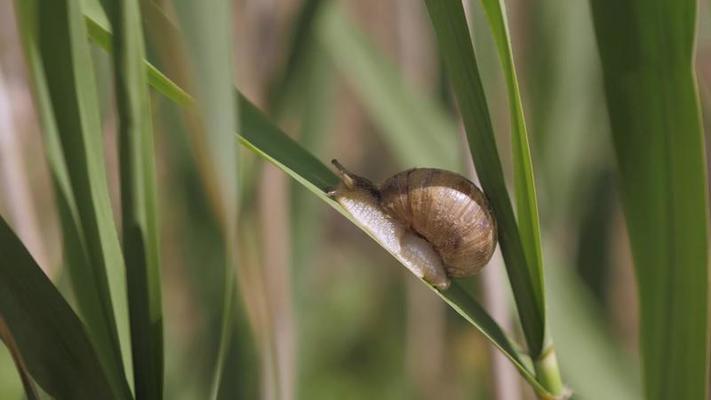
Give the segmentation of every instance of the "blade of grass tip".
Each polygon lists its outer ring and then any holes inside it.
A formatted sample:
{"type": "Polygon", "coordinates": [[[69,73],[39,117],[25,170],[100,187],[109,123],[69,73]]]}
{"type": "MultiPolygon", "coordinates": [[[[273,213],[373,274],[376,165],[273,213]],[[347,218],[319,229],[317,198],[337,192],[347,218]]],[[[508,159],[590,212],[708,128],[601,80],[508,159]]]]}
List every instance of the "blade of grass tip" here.
{"type": "Polygon", "coordinates": [[[154,147],[150,101],[144,64],[145,53],[139,6],[137,0],[113,1],[108,2],[109,15],[115,31],[113,38],[114,79],[119,120],[119,139],[123,249],[126,266],[134,375],[135,396],[140,399],[159,399],[163,397],[163,323],[161,299],[159,246],[157,221],[154,147]]]}
{"type": "Polygon", "coordinates": [[[224,209],[221,214],[224,218],[223,231],[227,263],[225,267],[221,337],[215,369],[211,398],[217,398],[232,334],[234,308],[235,272],[238,267],[237,231],[238,191],[238,147],[232,135],[238,125],[239,111],[230,84],[233,80],[232,53],[233,48],[231,19],[232,11],[230,2],[226,0],[214,0],[198,3],[188,0],[176,1],[176,8],[184,34],[189,62],[194,68],[194,79],[197,107],[202,116],[207,151],[211,158],[212,170],[216,175],[220,186],[220,195],[224,209]]]}
{"type": "Polygon", "coordinates": [[[8,349],[11,355],[17,371],[20,377],[25,393],[26,398],[29,400],[38,400],[39,396],[30,372],[13,337],[0,312],[0,341],[2,341],[8,349]]]}
{"type": "Polygon", "coordinates": [[[496,216],[499,229],[499,240],[529,352],[533,359],[539,359],[543,352],[545,317],[543,299],[538,295],[531,268],[525,257],[520,235],[506,187],[485,97],[478,72],[477,64],[461,2],[452,0],[443,1],[425,0],[434,27],[439,47],[444,59],[449,78],[453,87],[467,134],[470,148],[480,181],[496,216]]]}
{"type": "Polygon", "coordinates": [[[347,77],[356,93],[364,100],[363,104],[379,126],[384,138],[400,163],[409,166],[430,166],[453,170],[461,170],[461,152],[458,148],[458,129],[442,110],[423,96],[407,86],[393,64],[388,62],[356,27],[346,19],[338,5],[334,3],[328,5],[319,16],[318,38],[338,68],[347,77]]]}
{"type": "MultiPolygon", "coordinates": [[[[525,119],[511,45],[510,37],[503,0],[482,0],[504,72],[508,93],[512,132],[512,153],[514,182],[515,186],[517,219],[521,239],[536,297],[540,302],[540,306],[545,313],[545,298],[539,219],[534,177],[525,119]]],[[[544,346],[549,346],[543,352],[549,360],[533,361],[539,370],[537,373],[545,386],[555,393],[562,392],[563,386],[556,362],[549,361],[556,358],[555,351],[548,333],[544,332],[544,346]]],[[[546,322],[544,313],[543,328],[546,329],[546,322]]]]}
{"type": "Polygon", "coordinates": [[[0,293],[0,322],[14,340],[28,370],[37,382],[48,394],[60,399],[110,399],[117,398],[84,329],[82,324],[61,295],[44,274],[4,219],[0,217],[0,293]]]}
{"type": "Polygon", "coordinates": [[[65,258],[78,304],[103,368],[112,386],[115,398],[129,398],[131,393],[125,378],[114,309],[118,314],[121,337],[127,332],[123,302],[119,300],[123,281],[122,260],[109,205],[103,161],[97,149],[101,149],[97,104],[82,15],[74,2],[55,2],[38,4],[32,1],[15,2],[23,45],[33,78],[35,98],[42,121],[46,147],[52,173],[62,225],[65,258]],[[113,279],[107,279],[107,269],[113,279]],[[109,282],[115,285],[110,292],[109,282]]]}
{"type": "Polygon", "coordinates": [[[639,290],[640,308],[640,343],[644,386],[646,399],[707,399],[708,383],[708,212],[706,164],[694,68],[694,53],[697,3],[692,0],[670,2],[625,0],[609,1],[591,1],[598,48],[602,63],[608,110],[619,171],[620,186],[639,290]]]}
{"type": "MultiPolygon", "coordinates": [[[[314,156],[281,131],[237,90],[234,95],[238,98],[240,114],[238,136],[240,143],[263,158],[274,164],[325,202],[362,229],[344,209],[326,195],[326,191],[334,187],[338,182],[337,176],[314,156]]],[[[448,291],[443,293],[432,289],[463,317],[483,333],[498,348],[502,350],[542,399],[554,399],[552,395],[536,381],[529,361],[522,355],[488,314],[462,288],[455,284],[448,291]]]]}

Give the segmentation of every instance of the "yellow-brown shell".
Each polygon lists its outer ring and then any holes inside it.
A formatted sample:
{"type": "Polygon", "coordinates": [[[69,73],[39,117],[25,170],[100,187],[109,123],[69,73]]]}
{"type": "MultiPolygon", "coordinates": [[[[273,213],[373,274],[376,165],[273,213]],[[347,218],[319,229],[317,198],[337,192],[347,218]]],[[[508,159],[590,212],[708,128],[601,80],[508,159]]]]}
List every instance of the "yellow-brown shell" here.
{"type": "Polygon", "coordinates": [[[475,274],[484,267],[493,254],[497,241],[497,227],[485,196],[472,182],[457,174],[444,170],[425,168],[415,168],[398,173],[384,182],[380,187],[381,207],[392,217],[427,240],[441,256],[449,277],[463,277],[475,274]]]}

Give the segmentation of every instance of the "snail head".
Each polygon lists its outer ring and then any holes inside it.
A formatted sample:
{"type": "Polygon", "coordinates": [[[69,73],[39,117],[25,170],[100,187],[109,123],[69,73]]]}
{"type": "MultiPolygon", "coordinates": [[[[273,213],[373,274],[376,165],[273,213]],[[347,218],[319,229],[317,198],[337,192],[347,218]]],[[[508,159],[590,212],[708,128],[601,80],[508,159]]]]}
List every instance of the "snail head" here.
{"type": "Polygon", "coordinates": [[[357,175],[351,172],[335,159],[334,158],[331,162],[336,169],[337,174],[341,180],[341,185],[337,188],[328,191],[329,197],[334,197],[340,190],[344,189],[349,191],[360,190],[364,190],[368,192],[378,199],[380,198],[380,193],[377,187],[369,180],[363,177],[357,175]]]}

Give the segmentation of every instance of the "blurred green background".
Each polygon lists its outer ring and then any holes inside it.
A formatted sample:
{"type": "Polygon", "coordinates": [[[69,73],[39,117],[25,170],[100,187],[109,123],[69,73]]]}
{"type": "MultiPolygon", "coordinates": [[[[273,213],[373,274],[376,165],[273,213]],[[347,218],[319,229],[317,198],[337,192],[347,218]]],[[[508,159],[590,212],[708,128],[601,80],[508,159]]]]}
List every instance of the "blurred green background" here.
{"type": "MultiPolygon", "coordinates": [[[[155,135],[165,346],[165,399],[206,399],[218,351],[227,247],[237,245],[238,283],[234,327],[219,391],[221,398],[306,399],[514,399],[534,397],[513,368],[473,329],[364,234],[279,170],[240,148],[239,155],[240,196],[236,243],[225,243],[213,193],[203,165],[212,161],[218,176],[230,167],[197,151],[191,122],[172,102],[153,92],[151,97],[155,135]]],[[[527,118],[540,211],[550,323],[565,380],[581,399],[640,399],[637,296],[631,255],[614,172],[615,166],[590,6],[587,1],[506,1],[513,46],[527,118]]],[[[410,166],[438,166],[471,174],[454,101],[446,82],[424,3],[417,1],[238,0],[230,4],[232,36],[221,38],[232,50],[234,84],[296,140],[325,163],[335,157],[351,169],[378,182],[410,166]],[[415,130],[434,140],[431,147],[411,144],[415,130]]],[[[0,2],[0,214],[6,217],[43,269],[67,296],[71,295],[62,261],[59,220],[42,138],[12,1],[0,2]]],[[[510,165],[508,104],[501,68],[480,3],[472,0],[466,9],[505,168],[510,165]]],[[[115,101],[111,79],[111,55],[93,46],[104,132],[104,148],[112,205],[118,222],[119,189],[115,101]]],[[[482,274],[464,282],[501,325],[521,339],[499,252],[482,274]]],[[[200,58],[200,43],[188,43],[185,57],[159,22],[146,24],[148,59],[171,77],[182,74],[200,81],[206,72],[188,60],[200,58]]],[[[696,60],[703,115],[711,103],[711,12],[706,1],[701,2],[696,60]]],[[[22,399],[22,386],[7,349],[0,345],[0,399],[22,399]]],[[[201,24],[188,0],[155,5],[185,33],[201,24]]]]}

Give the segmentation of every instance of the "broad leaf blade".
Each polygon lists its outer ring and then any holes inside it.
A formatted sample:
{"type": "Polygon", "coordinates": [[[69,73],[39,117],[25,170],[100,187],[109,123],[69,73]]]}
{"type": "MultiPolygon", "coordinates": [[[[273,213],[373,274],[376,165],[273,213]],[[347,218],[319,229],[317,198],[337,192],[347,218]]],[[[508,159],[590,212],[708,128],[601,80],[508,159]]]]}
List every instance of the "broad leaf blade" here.
{"type": "Polygon", "coordinates": [[[602,65],[614,145],[618,162],[621,192],[636,270],[640,302],[640,336],[645,392],[648,399],[701,399],[707,397],[708,357],[708,288],[707,255],[708,249],[706,167],[693,60],[697,3],[693,0],[667,1],[626,0],[622,1],[595,0],[591,2],[602,65]]]}
{"type": "Polygon", "coordinates": [[[518,228],[506,187],[486,101],[461,2],[450,0],[426,0],[427,7],[434,26],[438,44],[446,65],[449,78],[458,102],[479,179],[496,216],[499,230],[499,240],[529,352],[535,360],[542,354],[545,334],[545,313],[542,296],[538,293],[536,273],[531,264],[527,262],[518,228]]]}
{"type": "Polygon", "coordinates": [[[114,78],[119,119],[119,145],[121,180],[121,199],[123,238],[123,252],[126,263],[126,274],[129,306],[135,394],[137,398],[148,398],[159,399],[163,397],[163,322],[161,298],[159,248],[156,201],[156,187],[153,132],[151,117],[151,106],[144,64],[145,51],[138,0],[109,1],[109,15],[115,30],[113,40],[114,78]]]}
{"type": "Polygon", "coordinates": [[[20,352],[29,371],[42,388],[48,393],[58,399],[109,399],[116,398],[97,356],[81,323],[69,306],[32,258],[30,254],[4,220],[0,218],[0,310],[0,318],[4,321],[20,352]]]}

